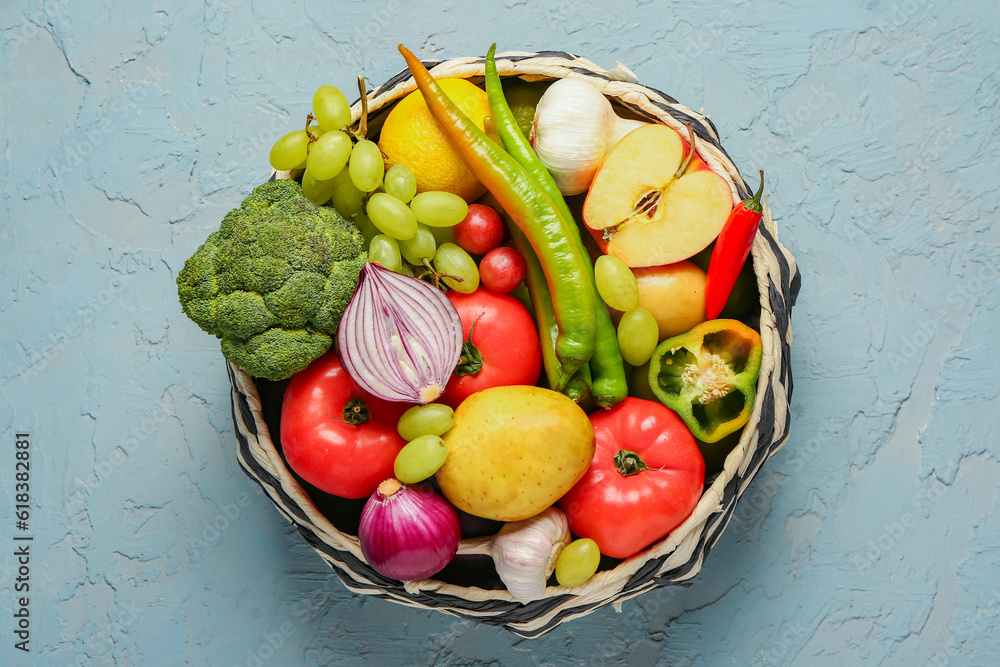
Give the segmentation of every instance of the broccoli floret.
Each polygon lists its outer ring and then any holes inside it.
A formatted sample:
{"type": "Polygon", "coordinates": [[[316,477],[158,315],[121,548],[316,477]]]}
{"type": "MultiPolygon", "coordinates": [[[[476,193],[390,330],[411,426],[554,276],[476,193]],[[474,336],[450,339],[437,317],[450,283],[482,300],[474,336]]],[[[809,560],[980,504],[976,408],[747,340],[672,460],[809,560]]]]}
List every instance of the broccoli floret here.
{"type": "Polygon", "coordinates": [[[343,313],[354,292],[366,255],[360,231],[331,207],[317,206],[302,196],[301,186],[293,180],[277,180],[260,185],[239,207],[226,215],[220,226],[188,260],[177,278],[179,300],[185,313],[204,330],[220,338],[223,355],[255,376],[277,381],[292,376],[330,348],[343,313]]]}

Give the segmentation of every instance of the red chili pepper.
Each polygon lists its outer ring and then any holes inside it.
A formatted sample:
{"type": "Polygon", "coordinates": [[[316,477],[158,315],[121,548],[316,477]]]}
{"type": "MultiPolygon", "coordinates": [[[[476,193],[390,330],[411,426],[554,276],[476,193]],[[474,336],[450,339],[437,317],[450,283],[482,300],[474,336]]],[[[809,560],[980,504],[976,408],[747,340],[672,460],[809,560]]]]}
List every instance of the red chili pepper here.
{"type": "Polygon", "coordinates": [[[760,202],[763,189],[763,170],[760,170],[761,184],[756,194],[751,198],[744,200],[733,209],[719,235],[714,248],[707,273],[706,296],[706,314],[709,319],[716,319],[725,307],[737,278],[748,257],[762,217],[762,208],[760,202]]]}

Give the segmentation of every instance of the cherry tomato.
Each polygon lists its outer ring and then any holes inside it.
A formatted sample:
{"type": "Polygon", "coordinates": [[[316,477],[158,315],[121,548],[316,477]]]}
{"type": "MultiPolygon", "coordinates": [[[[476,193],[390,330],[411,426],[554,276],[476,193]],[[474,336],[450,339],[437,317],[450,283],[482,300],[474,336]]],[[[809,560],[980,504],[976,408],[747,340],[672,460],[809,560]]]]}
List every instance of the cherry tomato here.
{"type": "Polygon", "coordinates": [[[526,275],[527,265],[523,256],[517,249],[504,246],[489,251],[482,259],[479,266],[480,278],[483,285],[491,291],[502,294],[509,293],[523,281],[526,275]]]}
{"type": "Polygon", "coordinates": [[[307,368],[293,376],[285,392],[282,406],[280,427],[281,445],[288,464],[302,478],[325,492],[346,498],[362,498],[370,496],[381,482],[393,476],[393,465],[397,454],[407,442],[397,433],[397,421],[410,404],[384,401],[362,390],[343,368],[335,352],[331,350],[311,363],[307,368]]]}
{"type": "Polygon", "coordinates": [[[502,243],[505,230],[503,222],[495,210],[489,206],[481,204],[469,204],[468,213],[464,220],[453,227],[457,244],[471,254],[483,255],[502,243]]]}
{"type": "Polygon", "coordinates": [[[471,394],[491,387],[509,385],[536,385],[541,372],[542,359],[538,333],[527,309],[513,296],[496,294],[481,287],[471,294],[462,294],[450,289],[447,295],[457,309],[462,323],[464,340],[471,340],[473,351],[467,344],[463,350],[463,358],[438,401],[454,408],[471,394]]]}
{"type": "Polygon", "coordinates": [[[659,402],[629,397],[613,408],[596,412],[591,416],[596,438],[595,456],[587,474],[557,503],[567,516],[571,530],[576,536],[593,538],[603,554],[616,558],[628,558],[664,537],[690,515],[701,497],[705,478],[705,463],[694,437],[677,414],[659,402]]]}

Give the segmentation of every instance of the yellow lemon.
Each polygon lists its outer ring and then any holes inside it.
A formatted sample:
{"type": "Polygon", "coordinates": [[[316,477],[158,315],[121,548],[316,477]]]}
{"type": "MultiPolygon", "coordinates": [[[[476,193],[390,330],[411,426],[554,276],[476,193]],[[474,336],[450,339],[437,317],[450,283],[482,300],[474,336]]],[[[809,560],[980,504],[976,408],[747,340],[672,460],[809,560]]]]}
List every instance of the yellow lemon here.
{"type": "MultiPolygon", "coordinates": [[[[379,145],[389,162],[404,164],[411,169],[416,179],[418,192],[431,191],[445,191],[453,193],[470,202],[481,196],[486,190],[452,146],[429,110],[420,91],[416,90],[396,104],[387,116],[381,131],[379,145]]],[[[486,92],[464,79],[440,79],[439,83],[446,94],[473,123],[483,130],[485,117],[491,114],[486,92]]]]}

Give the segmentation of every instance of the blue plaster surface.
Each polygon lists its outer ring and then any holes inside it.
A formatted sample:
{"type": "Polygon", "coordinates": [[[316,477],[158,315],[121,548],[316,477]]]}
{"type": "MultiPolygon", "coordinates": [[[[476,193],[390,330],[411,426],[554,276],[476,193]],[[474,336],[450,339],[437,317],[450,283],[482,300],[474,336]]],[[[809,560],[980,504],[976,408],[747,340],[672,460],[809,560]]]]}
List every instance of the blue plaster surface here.
{"type": "Polygon", "coordinates": [[[1000,665],[1000,533],[997,490],[1000,478],[999,201],[1000,20],[993,3],[896,0],[788,3],[766,0],[711,7],[696,2],[535,2],[209,0],[204,3],[4,0],[0,16],[2,95],[0,243],[0,665],[340,665],[367,664],[526,665],[1000,665]],[[804,281],[794,316],[792,437],[762,472],[691,587],[659,590],[567,624],[535,642],[437,613],[417,611],[349,593],[237,466],[226,373],[217,343],[184,317],[176,301],[175,278],[184,261],[253,186],[268,177],[267,152],[273,139],[299,124],[315,87],[329,82],[351,92],[359,72],[378,83],[403,67],[394,45],[402,41],[425,58],[483,54],[494,39],[502,50],[567,49],[610,68],[620,59],[643,81],[711,114],[731,155],[746,175],[764,166],[781,239],[798,258],[804,281]],[[31,654],[14,650],[14,433],[31,432],[31,654]]]}

